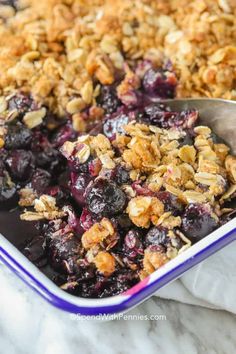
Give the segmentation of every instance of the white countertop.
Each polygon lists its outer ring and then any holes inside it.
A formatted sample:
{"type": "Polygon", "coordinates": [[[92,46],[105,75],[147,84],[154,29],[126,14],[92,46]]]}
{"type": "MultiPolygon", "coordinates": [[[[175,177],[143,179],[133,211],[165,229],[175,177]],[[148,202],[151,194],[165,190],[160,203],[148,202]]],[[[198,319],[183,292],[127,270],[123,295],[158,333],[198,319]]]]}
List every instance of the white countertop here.
{"type": "Polygon", "coordinates": [[[191,306],[172,301],[155,298],[151,298],[128,314],[150,315],[151,314],[164,315],[162,320],[156,321],[146,320],[125,320],[102,322],[81,321],[68,314],[54,308],[43,300],[5,267],[0,263],[0,353],[15,354],[72,354],[76,353],[91,354],[95,353],[108,354],[151,353],[174,354],[204,354],[232,354],[236,347],[236,316],[224,311],[211,310],[197,306],[191,306]]]}

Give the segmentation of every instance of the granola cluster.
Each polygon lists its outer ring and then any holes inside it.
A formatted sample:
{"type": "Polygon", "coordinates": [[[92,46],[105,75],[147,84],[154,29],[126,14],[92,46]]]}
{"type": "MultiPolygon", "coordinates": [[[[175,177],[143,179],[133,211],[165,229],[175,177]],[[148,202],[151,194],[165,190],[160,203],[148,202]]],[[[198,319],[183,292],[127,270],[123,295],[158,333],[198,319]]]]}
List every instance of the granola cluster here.
{"type": "MultiPolygon", "coordinates": [[[[235,72],[236,48],[235,44],[236,5],[234,0],[178,0],[160,1],[102,0],[97,1],[67,0],[17,0],[15,7],[0,5],[0,64],[1,68],[0,85],[0,95],[7,96],[17,89],[31,93],[37,101],[49,107],[60,116],[70,113],[79,127],[83,129],[83,122],[80,113],[86,107],[90,105],[96,106],[96,101],[102,85],[113,84],[117,79],[117,71],[123,72],[125,62],[132,66],[134,62],[145,59],[153,61],[159,66],[170,58],[179,81],[177,96],[199,96],[235,98],[235,72]]],[[[118,90],[118,94],[129,99],[129,87],[124,83],[118,90]]],[[[128,86],[138,86],[138,81],[131,82],[132,73],[129,73],[128,86]]]]}

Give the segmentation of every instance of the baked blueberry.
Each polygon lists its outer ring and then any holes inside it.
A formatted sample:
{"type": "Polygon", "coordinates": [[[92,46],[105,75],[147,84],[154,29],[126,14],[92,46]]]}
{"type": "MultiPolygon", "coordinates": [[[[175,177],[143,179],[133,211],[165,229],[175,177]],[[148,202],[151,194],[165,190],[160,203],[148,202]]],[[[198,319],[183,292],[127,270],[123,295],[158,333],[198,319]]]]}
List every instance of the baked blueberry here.
{"type": "Polygon", "coordinates": [[[157,193],[157,196],[160,201],[161,200],[165,207],[165,211],[168,212],[172,212],[174,216],[175,215],[178,215],[182,213],[184,209],[184,206],[176,196],[166,191],[161,191],[157,193]]]}
{"type": "Polygon", "coordinates": [[[218,221],[216,216],[212,212],[212,210],[210,206],[206,204],[190,204],[185,210],[182,220],[182,229],[184,233],[191,241],[195,242],[200,240],[209,234],[216,229],[218,225],[218,221]]]}
{"type": "Polygon", "coordinates": [[[72,141],[76,138],[77,134],[76,133],[73,129],[71,122],[67,122],[69,123],[65,124],[60,127],[53,133],[51,141],[53,146],[55,147],[59,147],[63,145],[65,141],[69,140],[72,141]]]}
{"type": "Polygon", "coordinates": [[[30,144],[32,140],[32,132],[24,125],[19,122],[17,124],[13,125],[9,125],[7,129],[7,133],[5,139],[5,148],[9,150],[10,149],[22,149],[29,147],[30,144]]]}
{"type": "Polygon", "coordinates": [[[45,249],[45,238],[41,235],[35,237],[27,242],[26,241],[26,246],[24,247],[22,251],[26,257],[38,267],[42,267],[46,265],[47,263],[47,259],[45,249]]]}
{"type": "Polygon", "coordinates": [[[149,246],[154,245],[158,246],[159,245],[166,247],[170,241],[168,235],[168,229],[164,228],[160,226],[154,226],[156,227],[152,227],[148,232],[145,237],[145,243],[146,247],[149,246]]]}
{"type": "Polygon", "coordinates": [[[112,85],[106,85],[102,87],[100,95],[98,98],[98,101],[101,106],[105,111],[105,113],[110,114],[115,112],[121,104],[121,102],[117,96],[116,91],[116,87],[112,85]]]}
{"type": "Polygon", "coordinates": [[[51,174],[47,171],[43,169],[39,168],[37,168],[34,172],[31,178],[31,185],[34,190],[37,191],[38,194],[42,194],[46,189],[50,185],[52,178],[51,174]]]}
{"type": "Polygon", "coordinates": [[[128,258],[133,259],[137,258],[138,256],[143,255],[144,252],[144,248],[142,242],[142,237],[141,233],[137,230],[130,230],[126,235],[124,239],[124,245],[123,249],[128,258]]]}
{"type": "Polygon", "coordinates": [[[32,175],[34,170],[35,164],[34,157],[31,151],[21,150],[14,150],[10,152],[9,153],[5,163],[8,170],[12,178],[19,181],[27,181],[32,175]]]}
{"type": "Polygon", "coordinates": [[[91,186],[86,193],[86,204],[90,212],[98,216],[114,215],[124,210],[126,203],[126,196],[124,192],[120,189],[116,183],[103,178],[99,178],[91,186]]]}
{"type": "Polygon", "coordinates": [[[122,112],[117,112],[111,115],[106,117],[103,125],[103,133],[110,139],[116,138],[115,137],[116,133],[124,134],[124,131],[123,126],[129,123],[129,117],[127,113],[120,111],[122,112]]]}
{"type": "Polygon", "coordinates": [[[163,98],[173,98],[175,94],[175,92],[177,81],[175,76],[171,73],[167,71],[166,72],[161,69],[157,69],[151,68],[145,72],[143,79],[143,86],[145,91],[150,94],[153,95],[163,98]]]}
{"type": "Polygon", "coordinates": [[[73,197],[78,204],[78,205],[83,206],[85,203],[85,191],[87,187],[91,180],[90,176],[87,174],[82,173],[78,175],[74,173],[72,173],[71,176],[71,193],[73,197]]]}

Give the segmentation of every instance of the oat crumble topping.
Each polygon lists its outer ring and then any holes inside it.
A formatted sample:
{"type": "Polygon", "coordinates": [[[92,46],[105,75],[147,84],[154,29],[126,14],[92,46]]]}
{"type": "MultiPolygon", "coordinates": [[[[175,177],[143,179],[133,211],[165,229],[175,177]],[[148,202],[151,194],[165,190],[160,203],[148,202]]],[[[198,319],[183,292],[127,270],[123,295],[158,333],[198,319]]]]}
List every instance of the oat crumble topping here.
{"type": "MultiPolygon", "coordinates": [[[[222,97],[229,99],[235,99],[235,75],[236,45],[235,47],[236,3],[232,0],[217,1],[213,0],[178,0],[160,1],[102,0],[97,1],[67,0],[18,0],[17,9],[1,6],[0,25],[0,64],[2,71],[0,79],[0,91],[2,95],[7,95],[20,88],[24,92],[30,92],[36,100],[48,106],[62,116],[67,112],[73,115],[79,113],[86,105],[95,104],[101,86],[115,82],[115,72],[122,69],[125,62],[131,63],[144,58],[154,60],[160,66],[167,58],[171,59],[179,81],[177,96],[181,97],[192,96],[222,97]]],[[[137,86],[136,78],[131,81],[132,71],[127,73],[127,85],[124,81],[118,88],[118,93],[124,97],[130,86],[137,86]]]]}

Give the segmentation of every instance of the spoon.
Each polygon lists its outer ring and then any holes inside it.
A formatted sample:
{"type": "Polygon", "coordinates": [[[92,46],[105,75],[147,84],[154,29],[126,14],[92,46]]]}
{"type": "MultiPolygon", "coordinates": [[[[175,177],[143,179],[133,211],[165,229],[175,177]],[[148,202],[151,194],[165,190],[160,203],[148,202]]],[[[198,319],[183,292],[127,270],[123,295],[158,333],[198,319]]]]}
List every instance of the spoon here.
{"type": "Polygon", "coordinates": [[[176,111],[180,111],[192,109],[196,109],[199,113],[200,118],[202,123],[203,124],[208,126],[231,147],[233,154],[236,154],[236,101],[233,101],[221,99],[195,98],[189,98],[185,99],[179,99],[163,100],[162,102],[168,106],[171,110],[176,111]]]}

